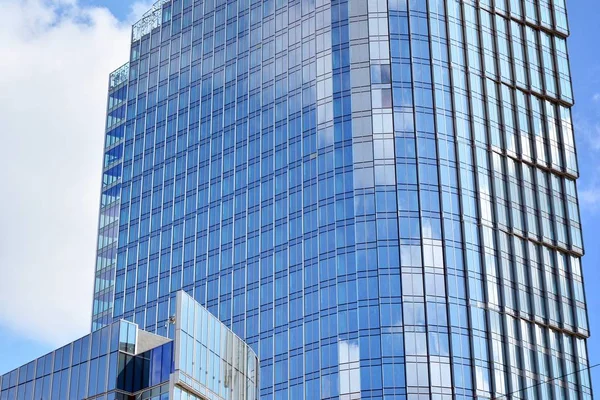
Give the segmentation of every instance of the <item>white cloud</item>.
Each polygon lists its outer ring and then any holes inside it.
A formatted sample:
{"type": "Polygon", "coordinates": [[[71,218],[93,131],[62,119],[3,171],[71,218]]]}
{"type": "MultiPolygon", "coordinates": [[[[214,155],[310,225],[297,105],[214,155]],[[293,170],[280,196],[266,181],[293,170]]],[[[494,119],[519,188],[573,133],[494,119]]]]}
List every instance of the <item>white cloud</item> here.
{"type": "Polygon", "coordinates": [[[586,146],[587,150],[596,151],[600,151],[600,122],[595,119],[594,116],[584,116],[580,114],[574,114],[574,127],[576,134],[581,136],[586,146]]]}
{"type": "MultiPolygon", "coordinates": [[[[578,182],[578,197],[581,211],[584,215],[590,213],[596,216],[600,210],[600,167],[593,165],[595,166],[588,166],[586,170],[582,172],[582,177],[578,182]]],[[[596,154],[597,150],[592,150],[592,154],[596,154]]]]}
{"type": "Polygon", "coordinates": [[[65,343],[89,331],[94,270],[106,98],[109,73],[127,61],[130,27],[120,22],[106,9],[79,5],[77,0],[0,0],[3,19],[0,29],[0,178],[1,185],[0,216],[0,325],[11,330],[16,334],[53,345],[65,343]]]}
{"type": "Polygon", "coordinates": [[[131,22],[135,22],[139,20],[142,16],[145,13],[149,10],[156,1],[156,0],[148,0],[144,1],[137,1],[132,4],[130,8],[130,12],[128,18],[131,22]]]}
{"type": "Polygon", "coordinates": [[[592,186],[580,189],[578,195],[579,193],[579,199],[581,206],[587,209],[596,210],[600,202],[600,187],[597,185],[592,185],[592,186]]]}
{"type": "Polygon", "coordinates": [[[578,157],[581,176],[578,182],[578,193],[579,203],[582,214],[597,215],[600,210],[600,169],[596,161],[600,152],[600,110],[598,110],[598,103],[600,103],[600,92],[591,96],[591,102],[585,103],[584,108],[587,112],[576,111],[573,115],[573,119],[576,138],[578,138],[578,157]]]}

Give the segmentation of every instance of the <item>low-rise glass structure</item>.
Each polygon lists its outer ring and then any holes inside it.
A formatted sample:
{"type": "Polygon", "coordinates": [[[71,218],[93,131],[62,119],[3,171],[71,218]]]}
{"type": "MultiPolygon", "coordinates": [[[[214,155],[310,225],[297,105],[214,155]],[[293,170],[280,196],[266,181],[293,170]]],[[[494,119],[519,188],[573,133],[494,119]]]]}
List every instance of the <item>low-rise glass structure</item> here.
{"type": "Polygon", "coordinates": [[[136,324],[122,320],[96,331],[14,370],[0,377],[0,400],[125,400],[132,399],[155,400],[179,399],[194,400],[257,400],[258,358],[252,349],[208,311],[183,292],[178,292],[176,310],[169,320],[169,330],[175,335],[173,340],[140,330],[136,324]]]}

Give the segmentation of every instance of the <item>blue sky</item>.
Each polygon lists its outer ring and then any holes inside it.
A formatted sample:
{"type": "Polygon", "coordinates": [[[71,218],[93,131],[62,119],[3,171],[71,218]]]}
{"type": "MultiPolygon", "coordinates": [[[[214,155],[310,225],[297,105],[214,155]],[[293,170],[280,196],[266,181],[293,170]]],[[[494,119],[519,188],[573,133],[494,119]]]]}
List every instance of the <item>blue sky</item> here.
{"type": "MultiPolygon", "coordinates": [[[[4,21],[22,21],[22,25],[13,24],[8,28],[0,26],[0,51],[8,43],[19,72],[30,67],[32,74],[40,75],[37,68],[58,77],[75,80],[77,64],[69,70],[60,65],[53,70],[46,64],[36,64],[24,55],[17,54],[17,49],[32,52],[32,48],[44,48],[65,42],[63,47],[53,48],[54,57],[59,65],[64,54],[64,64],[76,63],[70,56],[93,46],[97,50],[83,57],[98,67],[77,79],[89,82],[100,81],[96,88],[75,85],[63,100],[64,110],[57,110],[53,116],[55,120],[72,119],[72,113],[82,113],[80,125],[60,126],[60,133],[71,128],[73,138],[80,137],[82,131],[91,130],[88,138],[101,137],[106,76],[110,71],[123,63],[127,56],[126,40],[119,40],[128,36],[127,21],[140,12],[149,1],[112,0],[78,0],[77,13],[93,13],[94,26],[90,27],[71,21],[52,22],[51,10],[46,10],[42,0],[0,0],[3,13],[15,16],[4,21]],[[87,98],[98,98],[99,102],[84,107],[85,103],[71,102],[73,97],[81,99],[82,90],[87,98]],[[79,34],[85,36],[88,42],[77,42],[71,38],[79,34]],[[111,14],[98,8],[108,8],[111,14]]],[[[571,34],[569,46],[575,96],[574,118],[581,177],[578,184],[579,188],[586,254],[583,261],[592,338],[589,342],[590,364],[600,363],[600,314],[594,311],[600,309],[600,245],[600,155],[600,23],[600,0],[568,0],[571,34]]],[[[61,298],[52,292],[38,291],[41,301],[22,290],[31,291],[31,276],[15,278],[15,282],[25,282],[23,288],[11,282],[22,296],[32,297],[29,307],[19,308],[19,302],[8,300],[1,295],[7,288],[0,284],[0,373],[8,371],[86,333],[89,322],[89,299],[91,292],[91,278],[87,272],[76,280],[83,288],[77,295],[83,304],[81,310],[61,309],[59,304],[48,304],[47,298],[61,298]],[[35,321],[49,314],[55,322],[52,326],[50,338],[44,328],[35,326],[35,321]],[[33,325],[33,333],[25,334],[24,326],[33,325]]],[[[81,166],[82,174],[74,178],[80,186],[71,183],[66,196],[85,190],[90,192],[88,199],[66,204],[64,197],[51,208],[60,213],[61,206],[65,215],[75,209],[90,209],[88,217],[75,219],[69,226],[75,236],[85,238],[81,244],[71,237],[64,239],[61,232],[49,232],[44,239],[51,242],[51,247],[64,246],[65,241],[73,248],[80,249],[77,261],[60,259],[51,253],[44,268],[57,270],[75,264],[93,265],[98,189],[101,144],[91,141],[84,154],[90,162],[81,166]],[[52,242],[54,236],[61,240],[52,242]]],[[[49,88],[45,91],[38,85],[31,89],[38,95],[48,92],[48,103],[58,102],[59,91],[65,91],[63,84],[60,89],[49,88]]],[[[0,102],[0,132],[7,131],[6,123],[11,117],[0,102]]],[[[0,241],[0,269],[14,263],[1,257],[11,249],[0,241]]],[[[72,296],[59,286],[66,280],[57,279],[52,286],[58,294],[72,296]]],[[[595,387],[600,388],[600,367],[592,371],[595,387]]],[[[73,156],[67,150],[56,148],[56,152],[64,160],[73,156]]],[[[60,165],[52,164],[50,168],[55,177],[61,173],[60,165]]],[[[31,221],[32,226],[38,227],[46,221],[31,221]]],[[[2,75],[14,77],[16,73],[2,71],[2,75]]],[[[32,258],[28,263],[32,265],[43,264],[32,258]]],[[[40,248],[36,243],[31,243],[29,250],[40,248]]],[[[31,80],[24,76],[22,86],[31,80]]],[[[0,223],[8,217],[0,214],[0,223]]]]}
{"type": "MultiPolygon", "coordinates": [[[[570,58],[576,104],[574,108],[574,120],[580,171],[580,178],[578,185],[586,255],[583,259],[584,276],[592,336],[588,343],[589,349],[590,364],[600,363],[600,312],[600,271],[598,267],[600,263],[600,104],[600,24],[600,3],[596,0],[569,0],[568,5],[571,34],[569,41],[570,58]]],[[[596,368],[591,371],[595,389],[600,391],[600,368],[596,368]]]]}

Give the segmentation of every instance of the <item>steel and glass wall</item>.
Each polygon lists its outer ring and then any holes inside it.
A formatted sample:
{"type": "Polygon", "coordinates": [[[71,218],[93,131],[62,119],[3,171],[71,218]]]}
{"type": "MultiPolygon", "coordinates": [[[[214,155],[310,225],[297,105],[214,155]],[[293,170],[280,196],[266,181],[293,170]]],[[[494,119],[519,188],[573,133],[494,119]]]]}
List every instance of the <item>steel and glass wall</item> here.
{"type": "MultiPolygon", "coordinates": [[[[462,341],[459,353],[450,348],[453,359],[457,354],[470,354],[473,377],[470,389],[480,397],[533,399],[591,398],[591,392],[585,339],[589,336],[580,262],[583,250],[575,181],[578,175],[571,119],[572,94],[566,50],[567,27],[564,1],[483,1],[478,3],[447,0],[443,9],[430,4],[426,12],[430,34],[431,80],[431,103],[438,142],[440,182],[450,177],[450,186],[458,188],[458,196],[441,195],[443,210],[456,208],[463,215],[460,226],[444,221],[442,233],[445,239],[455,234],[461,255],[445,250],[446,266],[455,265],[460,279],[448,280],[449,288],[469,300],[465,307],[459,302],[460,318],[450,317],[453,342],[462,341]],[[455,137],[451,146],[442,146],[441,131],[450,131],[455,137]],[[444,165],[449,160],[455,167],[449,175],[444,165]],[[439,52],[439,41],[450,46],[439,52]]],[[[414,35],[411,24],[408,37],[414,55],[414,35]]],[[[407,10],[410,20],[416,13],[412,5],[407,10]]]]}
{"type": "Polygon", "coordinates": [[[169,377],[173,369],[173,344],[170,340],[160,346],[137,354],[138,329],[136,325],[125,321],[118,321],[8,373],[0,377],[0,400],[79,400],[90,399],[113,400],[126,400],[134,393],[145,399],[158,400],[168,399],[169,377]]]}
{"type": "Polygon", "coordinates": [[[112,304],[114,297],[116,258],[118,234],[121,190],[121,179],[124,144],[124,127],[127,96],[127,83],[129,76],[129,65],[125,64],[110,74],[108,99],[105,143],[99,217],[99,229],[97,249],[92,317],[92,330],[96,330],[110,323],[112,315],[112,304]]]}
{"type": "Polygon", "coordinates": [[[186,391],[191,399],[201,398],[232,400],[258,400],[258,359],[253,350],[206,309],[198,304],[185,292],[180,291],[177,295],[177,317],[175,323],[175,362],[176,366],[175,377],[179,387],[176,393],[175,399],[179,400],[179,394],[184,400],[186,391]]]}
{"type": "Polygon", "coordinates": [[[131,398],[146,400],[207,400],[258,400],[258,359],[252,349],[208,311],[183,292],[178,292],[176,311],[171,317],[168,326],[174,334],[175,341],[142,331],[135,324],[122,320],[95,331],[91,334],[35,360],[0,377],[0,400],[126,400],[131,398]]]}
{"type": "Polygon", "coordinates": [[[113,317],[130,319],[151,332],[173,336],[166,323],[175,310],[176,291],[183,289],[252,346],[260,358],[261,399],[468,399],[477,398],[580,399],[591,398],[586,343],[588,332],[580,262],[583,252],[575,181],[578,175],[571,118],[572,97],[566,47],[567,31],[565,5],[561,0],[369,0],[162,0],[133,29],[124,131],[123,166],[113,317]]]}

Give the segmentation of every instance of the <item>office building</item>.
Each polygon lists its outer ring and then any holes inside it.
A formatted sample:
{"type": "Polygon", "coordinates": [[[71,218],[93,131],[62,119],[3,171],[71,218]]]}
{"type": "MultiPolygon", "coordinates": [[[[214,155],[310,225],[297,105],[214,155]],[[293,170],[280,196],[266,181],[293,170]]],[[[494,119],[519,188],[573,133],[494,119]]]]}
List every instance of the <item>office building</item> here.
{"type": "Polygon", "coordinates": [[[111,75],[97,266],[92,327],[95,332],[123,318],[149,332],[166,337],[178,290],[187,292],[249,344],[260,358],[260,398],[267,400],[308,399],[528,399],[592,399],[586,342],[589,333],[580,259],[583,251],[576,185],[578,172],[571,115],[573,101],[567,52],[568,27],[564,0],[161,0],[133,27],[130,62],[111,75]]]}
{"type": "Polygon", "coordinates": [[[258,400],[258,359],[253,350],[216,318],[181,290],[175,297],[175,313],[170,316],[166,326],[174,340],[142,331],[136,324],[123,320],[117,321],[12,371],[0,377],[0,400],[81,400],[85,399],[106,400],[128,400],[132,399],[151,400],[258,400]]]}
{"type": "Polygon", "coordinates": [[[101,292],[112,295],[95,305],[94,330],[122,317],[162,336],[175,291],[185,290],[252,346],[261,360],[261,399],[468,399],[477,398],[575,399],[591,397],[586,344],[589,335],[580,261],[583,249],[576,190],[577,166],[571,117],[572,96],[566,41],[569,32],[563,0],[464,1],[350,0],[261,1],[177,0],[158,2],[134,28],[127,75],[110,92],[117,108],[108,115],[120,121],[106,136],[120,138],[119,205],[113,225],[109,283],[101,292]]]}

